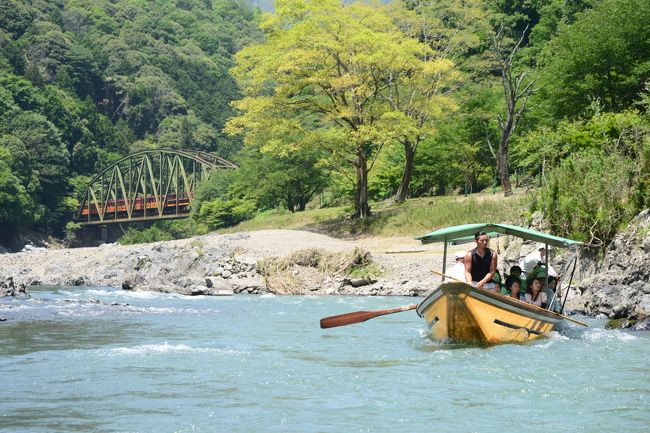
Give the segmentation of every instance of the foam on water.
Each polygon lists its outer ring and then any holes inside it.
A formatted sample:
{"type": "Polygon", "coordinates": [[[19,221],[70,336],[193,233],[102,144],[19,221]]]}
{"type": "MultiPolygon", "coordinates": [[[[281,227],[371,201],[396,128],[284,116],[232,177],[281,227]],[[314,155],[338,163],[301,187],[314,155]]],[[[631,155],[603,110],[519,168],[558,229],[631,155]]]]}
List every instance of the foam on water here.
{"type": "Polygon", "coordinates": [[[95,352],[101,355],[107,355],[111,356],[120,355],[150,355],[172,353],[209,353],[227,355],[244,355],[247,353],[241,351],[229,348],[216,348],[194,347],[183,344],[171,344],[166,342],[159,344],[138,345],[130,347],[120,347],[109,349],[96,350],[95,352]]]}
{"type": "Polygon", "coordinates": [[[0,311],[11,312],[15,312],[33,310],[38,307],[33,305],[23,304],[14,305],[12,304],[0,304],[0,311]]]}
{"type": "Polygon", "coordinates": [[[584,332],[583,337],[586,340],[595,342],[596,341],[617,341],[626,342],[635,341],[638,337],[628,332],[621,330],[617,330],[598,328],[590,328],[588,331],[584,332]]]}

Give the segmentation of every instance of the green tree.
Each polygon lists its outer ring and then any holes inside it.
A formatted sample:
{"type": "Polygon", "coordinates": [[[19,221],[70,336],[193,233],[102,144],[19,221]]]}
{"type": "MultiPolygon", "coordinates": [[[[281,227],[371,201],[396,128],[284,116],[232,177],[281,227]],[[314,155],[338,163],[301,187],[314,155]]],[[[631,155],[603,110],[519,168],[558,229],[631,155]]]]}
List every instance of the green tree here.
{"type": "Polygon", "coordinates": [[[235,179],[231,187],[231,192],[237,196],[254,198],[258,206],[261,210],[282,207],[292,212],[297,211],[304,211],[307,204],[315,194],[321,192],[327,184],[327,172],[320,164],[324,157],[317,151],[306,149],[300,152],[289,153],[285,156],[263,153],[257,149],[250,147],[241,152],[238,162],[240,167],[235,174],[235,179]]]}
{"type": "Polygon", "coordinates": [[[542,192],[541,207],[550,224],[552,232],[583,241],[593,246],[603,247],[611,240],[621,224],[627,222],[633,215],[629,201],[634,187],[631,182],[633,170],[633,163],[621,153],[615,151],[607,153],[600,150],[588,150],[571,155],[561,163],[559,167],[552,172],[548,183],[542,192]]]}
{"type": "Polygon", "coordinates": [[[504,102],[505,110],[497,116],[498,123],[501,134],[497,151],[495,152],[489,139],[488,143],[497,163],[497,172],[505,196],[512,195],[512,187],[510,181],[510,163],[509,158],[510,140],[525,110],[530,95],[536,90],[532,86],[536,82],[528,77],[528,72],[524,70],[520,71],[515,71],[514,59],[522,44],[526,33],[526,27],[518,42],[508,44],[509,39],[505,37],[502,26],[494,36],[492,44],[492,52],[497,63],[503,89],[504,102]]]}
{"type": "Polygon", "coordinates": [[[5,30],[11,35],[13,39],[16,39],[23,35],[31,25],[36,16],[36,11],[25,2],[17,0],[7,0],[0,3],[0,28],[5,30]]]}
{"type": "Polygon", "coordinates": [[[605,152],[613,149],[633,160],[642,161],[644,144],[650,132],[647,120],[647,114],[643,114],[636,111],[627,111],[620,113],[598,113],[588,119],[574,121],[564,120],[551,127],[541,127],[528,133],[515,149],[515,156],[519,162],[520,166],[533,175],[541,175],[546,178],[547,173],[560,165],[564,160],[569,158],[573,155],[588,151],[605,152]]]}
{"type": "Polygon", "coordinates": [[[581,14],[573,24],[561,26],[558,35],[550,41],[543,51],[541,89],[547,102],[546,108],[558,116],[578,117],[595,100],[599,100],[606,111],[617,111],[627,108],[637,99],[650,75],[650,3],[643,0],[604,0],[597,3],[594,8],[581,14]]]}
{"type": "Polygon", "coordinates": [[[1,144],[3,140],[0,137],[0,203],[3,203],[0,207],[0,237],[6,239],[10,236],[17,226],[25,226],[32,222],[33,215],[30,211],[32,206],[32,201],[30,195],[18,176],[13,171],[13,160],[11,156],[10,151],[1,144]]]}
{"type": "Polygon", "coordinates": [[[212,229],[216,229],[235,225],[244,220],[249,219],[255,214],[255,205],[254,201],[237,198],[227,199],[216,198],[210,201],[204,202],[198,212],[198,217],[199,221],[206,224],[212,229]]]}
{"type": "Polygon", "coordinates": [[[530,23],[529,27],[531,30],[529,38],[529,47],[521,51],[527,51],[524,55],[528,60],[529,65],[536,64],[538,56],[544,47],[558,32],[563,26],[570,25],[576,20],[580,13],[593,7],[595,0],[551,0],[546,2],[540,2],[538,8],[539,20],[536,24],[530,23]]]}
{"type": "Polygon", "coordinates": [[[39,223],[45,229],[55,229],[61,221],[67,217],[67,210],[64,203],[64,198],[67,192],[67,173],[69,161],[69,154],[65,145],[61,142],[59,133],[55,126],[43,116],[38,114],[26,112],[15,117],[9,124],[11,135],[20,141],[23,146],[26,156],[29,175],[24,179],[37,179],[39,187],[32,189],[37,197],[36,202],[45,206],[48,210],[39,223]]]}
{"type": "Polygon", "coordinates": [[[363,218],[369,215],[368,192],[368,173],[383,144],[378,125],[390,108],[379,95],[387,90],[389,81],[410,73],[431,48],[403,35],[382,9],[359,3],[344,6],[337,0],[315,1],[293,1],[285,0],[276,2],[276,13],[265,17],[261,26],[267,33],[267,41],[249,46],[236,55],[237,65],[232,70],[247,96],[234,105],[243,113],[229,121],[227,130],[230,134],[245,134],[245,143],[251,143],[260,129],[272,131],[276,138],[267,144],[266,149],[280,154],[287,151],[284,136],[299,131],[312,130],[311,137],[294,143],[309,146],[332,147],[332,154],[339,154],[356,171],[355,217],[363,218]],[[300,113],[308,113],[317,117],[315,122],[305,123],[300,113]]]}
{"type": "MultiPolygon", "coordinates": [[[[258,14],[244,2],[229,0],[192,0],[147,2],[127,0],[76,0],[61,2],[7,0],[0,3],[0,141],[12,154],[11,162],[3,162],[12,175],[3,177],[6,192],[12,189],[17,179],[28,198],[28,216],[21,219],[27,228],[61,231],[69,208],[73,203],[67,180],[96,173],[138,146],[157,147],[170,144],[197,149],[222,152],[222,156],[233,156],[241,146],[240,140],[222,133],[226,118],[234,112],[229,102],[239,97],[239,91],[228,71],[233,64],[232,55],[249,42],[259,39],[261,31],[257,29],[258,14]]],[[[17,233],[13,225],[6,231],[17,233]]]]}
{"type": "Polygon", "coordinates": [[[389,104],[389,110],[383,114],[378,126],[382,138],[399,142],[404,150],[404,166],[400,183],[395,199],[399,203],[405,201],[408,196],[418,145],[434,132],[436,123],[449,112],[456,109],[455,101],[448,95],[457,87],[460,76],[451,59],[453,51],[451,47],[453,43],[448,35],[452,30],[444,27],[445,20],[441,17],[433,21],[439,28],[432,27],[428,14],[433,8],[429,2],[420,2],[417,13],[397,9],[393,14],[403,32],[411,38],[422,41],[430,50],[423,52],[419,62],[411,60],[408,64],[410,70],[405,71],[403,62],[395,70],[389,69],[387,89],[378,95],[389,104]]]}

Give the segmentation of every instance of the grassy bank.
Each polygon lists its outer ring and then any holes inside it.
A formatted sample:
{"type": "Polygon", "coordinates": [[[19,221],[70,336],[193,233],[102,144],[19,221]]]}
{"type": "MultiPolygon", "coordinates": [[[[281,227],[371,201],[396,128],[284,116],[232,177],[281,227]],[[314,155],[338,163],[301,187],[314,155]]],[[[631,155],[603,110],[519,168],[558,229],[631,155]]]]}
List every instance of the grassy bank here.
{"type": "Polygon", "coordinates": [[[325,233],[338,237],[361,235],[390,236],[416,236],[441,227],[470,223],[493,222],[522,224],[527,222],[530,216],[529,207],[531,196],[521,192],[507,198],[500,194],[485,193],[468,196],[449,196],[412,199],[399,205],[390,200],[372,203],[373,216],[363,220],[354,220],[349,217],[354,211],[351,207],[343,207],[311,210],[293,213],[286,211],[268,211],[259,214],[254,218],[222,231],[229,233],[233,232],[280,228],[287,229],[306,229],[325,233]]]}

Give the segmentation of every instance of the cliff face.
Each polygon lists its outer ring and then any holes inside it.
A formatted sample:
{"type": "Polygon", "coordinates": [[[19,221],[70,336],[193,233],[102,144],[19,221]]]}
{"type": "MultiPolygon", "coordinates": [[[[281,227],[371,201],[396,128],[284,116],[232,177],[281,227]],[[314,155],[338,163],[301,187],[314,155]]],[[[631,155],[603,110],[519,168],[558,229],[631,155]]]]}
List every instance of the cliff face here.
{"type": "Polygon", "coordinates": [[[567,303],[568,308],[590,315],[604,315],[611,319],[629,319],[623,325],[650,328],[650,208],[636,216],[625,230],[618,234],[608,248],[602,261],[598,267],[598,272],[591,276],[581,280],[571,294],[567,303]]]}

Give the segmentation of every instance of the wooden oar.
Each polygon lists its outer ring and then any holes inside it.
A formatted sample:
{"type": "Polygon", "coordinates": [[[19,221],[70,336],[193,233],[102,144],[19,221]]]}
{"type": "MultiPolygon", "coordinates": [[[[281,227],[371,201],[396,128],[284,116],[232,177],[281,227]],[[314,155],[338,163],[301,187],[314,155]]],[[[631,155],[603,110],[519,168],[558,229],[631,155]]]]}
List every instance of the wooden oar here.
{"type": "Polygon", "coordinates": [[[431,270],[431,272],[440,276],[444,276],[444,277],[458,282],[462,282],[468,284],[470,283],[466,283],[466,281],[461,280],[444,273],[433,270],[431,270]]]}
{"type": "Polygon", "coordinates": [[[558,313],[554,313],[562,317],[562,318],[575,323],[582,326],[587,327],[589,327],[589,325],[585,323],[572,318],[568,316],[562,315],[558,313]]]}
{"type": "MultiPolygon", "coordinates": [[[[552,311],[548,311],[559,316],[569,321],[573,322],[582,326],[588,327],[589,325],[585,323],[564,315],[552,311]]],[[[462,282],[468,284],[470,284],[465,281],[463,281],[443,273],[432,270],[432,273],[436,274],[455,281],[458,282],[462,282]]]]}
{"type": "Polygon", "coordinates": [[[324,318],[320,320],[320,327],[324,329],[329,328],[350,325],[350,324],[359,323],[379,316],[407,311],[417,308],[417,304],[413,304],[411,305],[403,306],[394,308],[374,311],[358,311],[324,318]]]}

